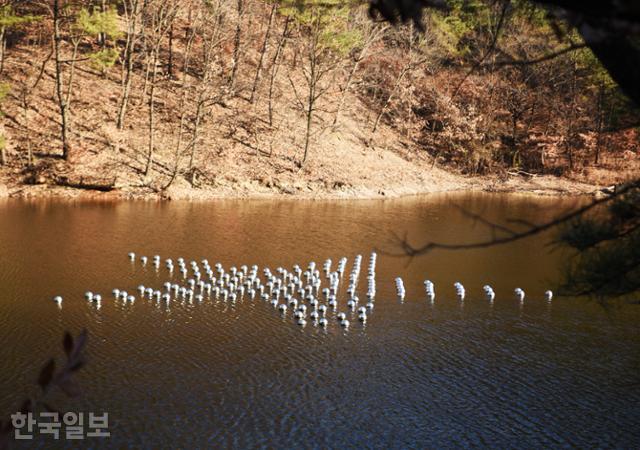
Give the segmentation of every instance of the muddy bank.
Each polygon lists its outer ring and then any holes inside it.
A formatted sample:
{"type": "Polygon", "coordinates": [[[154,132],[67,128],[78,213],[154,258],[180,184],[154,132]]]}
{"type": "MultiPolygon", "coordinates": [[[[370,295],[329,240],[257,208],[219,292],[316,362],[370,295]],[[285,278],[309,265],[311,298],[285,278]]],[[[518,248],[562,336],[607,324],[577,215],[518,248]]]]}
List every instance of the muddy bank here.
{"type": "Polygon", "coordinates": [[[90,189],[74,188],[47,184],[29,185],[8,182],[0,183],[0,198],[67,198],[113,200],[140,199],[153,200],[187,200],[202,201],[225,198],[289,198],[312,199],[373,199],[392,198],[433,193],[460,191],[476,191],[554,196],[595,194],[601,190],[602,186],[580,183],[553,176],[539,176],[533,177],[511,176],[507,178],[489,177],[467,177],[444,172],[447,176],[426,176],[423,182],[397,183],[388,183],[375,188],[365,183],[353,182],[349,184],[336,183],[328,186],[324,183],[282,181],[275,178],[266,183],[261,183],[254,180],[238,180],[234,183],[196,188],[185,182],[175,184],[164,190],[143,186],[115,185],[112,190],[106,192],[90,189]]]}

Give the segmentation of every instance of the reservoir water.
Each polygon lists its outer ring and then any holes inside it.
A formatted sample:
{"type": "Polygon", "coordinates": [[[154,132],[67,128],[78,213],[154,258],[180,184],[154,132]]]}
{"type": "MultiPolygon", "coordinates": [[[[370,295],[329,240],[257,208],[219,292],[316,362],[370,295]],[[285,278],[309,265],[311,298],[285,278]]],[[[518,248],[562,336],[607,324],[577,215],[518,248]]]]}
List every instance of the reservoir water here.
{"type": "MultiPolygon", "coordinates": [[[[83,394],[75,399],[54,395],[50,401],[63,411],[108,412],[110,438],[87,438],[81,446],[97,448],[441,448],[479,446],[497,448],[636,448],[640,446],[640,307],[626,304],[608,308],[584,298],[555,298],[549,305],[542,294],[560,281],[567,254],[550,244],[554,234],[544,234],[507,245],[469,251],[438,251],[413,258],[390,256],[400,250],[394,236],[405,237],[417,246],[426,242],[472,242],[490,237],[490,231],[460,211],[457,205],[504,225],[513,217],[539,223],[580,204],[580,199],[479,194],[435,195],[394,200],[344,201],[221,200],[207,203],[0,201],[0,412],[5,418],[19,407],[25,395],[36,392],[37,373],[51,355],[62,361],[62,332],[88,329],[87,366],[76,374],[83,394]],[[372,250],[378,252],[375,308],[364,326],[354,316],[348,331],[340,327],[331,311],[326,331],[310,322],[303,328],[259,298],[228,302],[206,298],[202,303],[173,301],[169,305],[139,298],[132,305],[112,298],[114,287],[136,293],[139,284],[160,289],[165,281],[182,282],[180,273],[130,263],[126,253],[220,263],[226,268],[246,264],[274,270],[316,262],[320,270],[325,259],[348,258],[344,284],[357,254],[364,256],[357,294],[365,298],[367,261],[372,250]],[[426,299],[422,282],[428,278],[435,283],[436,298],[432,306],[426,299]],[[408,294],[402,303],[396,298],[394,278],[402,276],[408,294]],[[481,293],[484,284],[492,284],[497,297],[491,306],[481,293]],[[83,298],[87,290],[103,295],[100,309],[83,298]],[[455,297],[453,282],[463,282],[467,294],[463,304],[455,297]],[[512,295],[517,286],[527,293],[522,306],[512,295]],[[51,300],[55,294],[65,298],[60,308],[51,300]]],[[[79,443],[42,437],[23,445],[27,448],[75,447],[79,443]]],[[[338,311],[347,312],[344,294],[340,295],[338,311]]]]}

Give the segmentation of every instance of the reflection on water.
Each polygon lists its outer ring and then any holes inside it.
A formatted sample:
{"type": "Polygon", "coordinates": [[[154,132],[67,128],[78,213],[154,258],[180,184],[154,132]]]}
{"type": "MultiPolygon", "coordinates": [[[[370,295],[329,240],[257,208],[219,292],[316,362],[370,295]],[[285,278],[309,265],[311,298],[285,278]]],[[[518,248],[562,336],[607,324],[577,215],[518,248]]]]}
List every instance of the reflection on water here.
{"type": "Polygon", "coordinates": [[[451,205],[457,204],[502,224],[512,217],[543,222],[575,204],[576,200],[481,194],[452,194],[399,200],[332,202],[296,201],[218,201],[211,203],[70,203],[46,201],[0,203],[0,359],[1,363],[0,412],[13,411],[29,389],[42,363],[57,350],[63,330],[90,329],[89,364],[79,375],[85,396],[63,403],[71,410],[110,412],[112,438],[84,442],[105,447],[215,446],[250,447],[434,447],[465,446],[518,447],[638,447],[639,390],[632,385],[639,372],[638,310],[631,305],[608,311],[587,300],[559,298],[547,305],[542,294],[560,278],[562,253],[549,246],[549,234],[500,247],[460,252],[436,252],[410,260],[379,255],[377,265],[377,297],[375,309],[364,326],[355,319],[347,332],[331,317],[327,331],[308,325],[302,329],[262,301],[172,303],[167,307],[140,298],[133,304],[112,301],[111,290],[116,287],[134,292],[138,283],[160,288],[169,276],[164,268],[132,266],[126,253],[142,254],[239,266],[282,267],[349,258],[345,278],[357,253],[364,256],[359,289],[363,298],[368,257],[372,249],[395,250],[394,236],[405,236],[416,245],[430,241],[471,242],[491,235],[451,205]],[[402,276],[408,294],[402,304],[396,299],[394,277],[402,276]],[[422,282],[428,277],[435,283],[435,303],[427,302],[422,282]],[[86,290],[103,294],[101,309],[83,299],[86,290]],[[497,293],[493,306],[483,298],[482,285],[491,284],[497,293]],[[453,285],[458,280],[467,288],[465,302],[457,301],[453,285]],[[513,298],[515,286],[527,292],[523,306],[513,298]],[[51,300],[54,294],[65,297],[61,309],[51,300]]]}

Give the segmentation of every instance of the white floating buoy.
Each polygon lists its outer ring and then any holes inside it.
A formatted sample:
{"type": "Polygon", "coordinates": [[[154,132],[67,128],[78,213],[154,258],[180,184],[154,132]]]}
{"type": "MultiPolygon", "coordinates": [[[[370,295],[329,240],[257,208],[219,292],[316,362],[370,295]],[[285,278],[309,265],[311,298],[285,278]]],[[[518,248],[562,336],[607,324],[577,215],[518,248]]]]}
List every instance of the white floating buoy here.
{"type": "Polygon", "coordinates": [[[546,292],[545,290],[545,300],[550,303],[553,297],[553,292],[551,290],[547,290],[546,292]]]}
{"type": "Polygon", "coordinates": [[[495,293],[492,287],[488,285],[482,286],[485,293],[485,297],[492,303],[495,297],[495,293]]]}
{"type": "Polygon", "coordinates": [[[399,277],[398,276],[395,280],[397,294],[400,299],[400,300],[404,300],[406,292],[404,287],[403,280],[399,277]]]}
{"type": "Polygon", "coordinates": [[[434,284],[430,280],[426,280],[424,281],[425,291],[428,299],[432,302],[434,301],[435,297],[434,284]]]}

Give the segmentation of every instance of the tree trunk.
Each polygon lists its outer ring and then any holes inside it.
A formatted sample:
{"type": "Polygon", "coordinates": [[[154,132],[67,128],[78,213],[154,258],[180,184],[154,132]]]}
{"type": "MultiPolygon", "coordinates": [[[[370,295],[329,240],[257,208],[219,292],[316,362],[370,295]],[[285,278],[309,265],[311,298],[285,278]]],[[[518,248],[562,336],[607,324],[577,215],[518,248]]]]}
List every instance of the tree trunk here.
{"type": "Polygon", "coordinates": [[[360,64],[365,57],[370,47],[387,28],[385,25],[381,27],[372,29],[369,34],[360,51],[348,76],[346,84],[341,96],[333,121],[332,126],[336,125],[345,102],[347,95],[355,77],[355,75],[360,64]]]}
{"type": "Polygon", "coordinates": [[[132,64],[128,64],[123,85],[120,103],[117,120],[117,128],[121,131],[124,127],[124,123],[128,105],[129,98],[130,96],[131,80],[132,64]]]}
{"type": "MultiPolygon", "coordinates": [[[[30,90],[26,82],[22,88],[20,93],[22,110],[22,122],[24,127],[27,127],[28,120],[29,100],[30,90]]],[[[27,140],[27,167],[30,168],[33,166],[33,161],[32,144],[31,140],[27,140]]]]}
{"type": "Polygon", "coordinates": [[[67,109],[69,109],[71,104],[71,98],[73,86],[73,82],[75,73],[76,57],[77,59],[78,49],[80,42],[79,40],[73,42],[73,49],[72,56],[70,64],[71,64],[68,82],[67,91],[65,99],[67,109]]]}
{"type": "Polygon", "coordinates": [[[271,8],[266,31],[265,34],[260,53],[258,64],[255,75],[251,93],[250,98],[250,103],[253,103],[254,101],[263,64],[264,57],[267,51],[269,37],[273,21],[277,8],[277,3],[274,3],[271,8]]]}
{"type": "Polygon", "coordinates": [[[61,127],[62,155],[63,159],[67,160],[69,156],[69,146],[68,139],[67,116],[68,112],[63,90],[63,79],[60,43],[62,39],[60,32],[60,0],[53,0],[53,25],[54,37],[53,41],[55,57],[55,87],[58,104],[60,110],[61,122],[61,127]]]}
{"type": "Polygon", "coordinates": [[[153,50],[152,61],[151,78],[149,88],[149,97],[148,120],[148,147],[147,160],[144,175],[148,177],[153,163],[153,158],[155,142],[154,138],[155,136],[155,93],[157,78],[157,54],[160,49],[156,48],[153,50]]]}
{"type": "Polygon", "coordinates": [[[281,36],[279,40],[278,44],[271,66],[271,70],[269,86],[268,103],[268,111],[269,125],[273,127],[273,91],[275,79],[279,68],[279,58],[284,48],[286,42],[286,38],[290,21],[290,17],[287,15],[281,36]]]}
{"type": "Polygon", "coordinates": [[[139,11],[138,12],[139,0],[134,0],[131,2],[130,17],[128,21],[127,40],[125,48],[124,67],[124,74],[117,120],[117,127],[119,130],[123,129],[129,101],[131,87],[134,58],[136,44],[137,22],[139,11]]]}
{"type": "Polygon", "coordinates": [[[340,114],[345,102],[346,96],[350,88],[355,74],[362,58],[358,58],[355,62],[348,76],[346,84],[341,96],[332,124],[332,127],[336,125],[339,119],[340,114]]]}
{"type": "Polygon", "coordinates": [[[146,57],[145,73],[142,90],[142,98],[146,97],[149,84],[149,79],[151,75],[151,58],[149,57],[148,50],[144,49],[147,53],[146,57]]]}
{"type": "Polygon", "coordinates": [[[308,154],[309,146],[313,115],[313,103],[311,100],[308,105],[308,108],[306,112],[306,127],[305,138],[304,153],[301,165],[305,164],[308,154]]]}
{"type": "Polygon", "coordinates": [[[6,30],[4,26],[0,30],[0,74],[3,73],[4,67],[6,48],[6,30]]]}
{"type": "Polygon", "coordinates": [[[597,165],[599,164],[599,160],[602,141],[603,128],[604,122],[604,101],[605,91],[604,82],[601,82],[599,88],[597,107],[597,119],[596,128],[597,136],[595,148],[594,164],[597,165]]]}
{"type": "Polygon", "coordinates": [[[191,146],[190,161],[189,159],[188,171],[190,174],[190,183],[193,185],[195,181],[195,173],[193,170],[192,171],[196,153],[199,134],[199,126],[202,118],[204,106],[204,99],[201,98],[198,103],[197,108],[192,135],[191,146]]]}
{"type": "Polygon", "coordinates": [[[169,47],[168,52],[168,67],[167,65],[168,76],[172,78],[173,76],[173,51],[174,29],[174,25],[173,20],[169,29],[168,44],[169,47]]]}
{"type": "Polygon", "coordinates": [[[304,151],[301,167],[306,162],[310,143],[311,131],[313,120],[313,114],[315,110],[315,103],[317,99],[316,93],[318,80],[319,80],[317,62],[317,52],[320,29],[318,21],[311,33],[313,33],[312,39],[312,43],[309,50],[309,75],[307,80],[309,89],[308,94],[306,114],[306,125],[304,151]]]}
{"type": "Polygon", "coordinates": [[[241,27],[241,23],[243,11],[243,0],[237,0],[237,14],[238,14],[235,32],[234,37],[234,44],[231,75],[229,81],[229,87],[232,92],[234,91],[237,74],[240,61],[240,51],[241,27]]]}
{"type": "MultiPolygon", "coordinates": [[[[100,33],[98,37],[99,43],[99,44],[103,50],[104,49],[106,44],[106,34],[104,33],[100,33]]],[[[102,13],[106,13],[107,9],[106,0],[101,0],[101,11],[102,13]]]]}
{"type": "Polygon", "coordinates": [[[182,92],[180,103],[180,120],[176,142],[174,158],[174,169],[171,177],[164,189],[168,189],[175,180],[179,172],[179,168],[180,154],[182,143],[186,117],[186,104],[189,84],[188,83],[188,74],[191,50],[193,41],[195,37],[195,29],[190,27],[190,30],[184,56],[182,72],[183,73],[181,86],[182,92]]]}
{"type": "Polygon", "coordinates": [[[408,65],[403,68],[396,81],[393,88],[379,112],[374,123],[368,143],[370,145],[376,132],[382,117],[386,111],[396,92],[401,82],[405,75],[408,71],[410,66],[408,65]]]}

